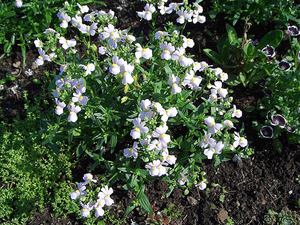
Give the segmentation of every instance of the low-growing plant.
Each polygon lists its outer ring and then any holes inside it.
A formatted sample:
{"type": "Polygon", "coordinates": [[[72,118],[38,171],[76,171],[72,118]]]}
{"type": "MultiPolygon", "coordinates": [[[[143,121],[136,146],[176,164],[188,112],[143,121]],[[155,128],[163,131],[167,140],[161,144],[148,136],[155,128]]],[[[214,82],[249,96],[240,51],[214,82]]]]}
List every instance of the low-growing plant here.
{"type": "MultiPolygon", "coordinates": [[[[23,60],[25,60],[26,54],[26,48],[31,44],[33,40],[42,36],[42,32],[48,27],[55,24],[55,15],[65,0],[46,0],[48,1],[40,0],[7,0],[0,2],[0,46],[5,54],[10,54],[14,46],[16,45],[20,46],[22,50],[23,60]]],[[[80,0],[76,1],[72,0],[68,2],[71,4],[76,4],[77,2],[83,4],[87,4],[92,2],[96,5],[103,5],[103,1],[80,0]]]]}
{"type": "Polygon", "coordinates": [[[276,48],[281,42],[283,38],[283,32],[280,30],[275,30],[268,33],[258,42],[251,40],[247,33],[249,28],[246,24],[243,36],[239,37],[234,27],[228,24],[226,26],[227,34],[222,37],[218,42],[216,51],[209,49],[204,49],[204,53],[215,63],[225,69],[230,73],[230,84],[235,85],[243,84],[243,86],[251,86],[255,85],[260,81],[267,78],[268,75],[271,74],[275,66],[269,63],[270,57],[265,54],[263,50],[268,45],[276,48]]]}
{"type": "Polygon", "coordinates": [[[269,209],[267,213],[264,217],[264,224],[267,225],[295,225],[300,223],[300,219],[299,215],[295,212],[291,211],[288,209],[284,208],[279,212],[278,213],[275,211],[271,209],[269,209]]]}
{"type": "MultiPolygon", "coordinates": [[[[56,136],[60,130],[60,138],[67,137],[78,158],[88,155],[92,158],[86,170],[95,174],[87,173],[71,194],[71,198],[80,202],[82,216],[90,221],[103,216],[106,208],[114,203],[112,186],[117,182],[126,190],[134,192],[136,197],[125,211],[126,216],[139,205],[147,214],[152,212],[151,205],[145,193],[145,185],[150,180],[161,177],[169,186],[168,196],[176,186],[181,186],[187,195],[189,189],[195,186],[201,190],[205,189],[208,182],[202,167],[205,160],[212,160],[216,166],[223,161],[231,160],[233,156],[246,157],[252,152],[245,137],[238,132],[238,128],[234,125],[243,113],[233,105],[225,82],[229,76],[219,68],[215,68],[203,61],[199,62],[188,52],[195,42],[182,34],[182,29],[171,23],[167,24],[165,30],[158,30],[154,27],[147,36],[132,35],[129,30],[116,29],[117,19],[113,11],[91,11],[87,5],[78,7],[65,3],[58,15],[62,25],[55,30],[50,28],[44,32],[44,37],[35,41],[39,56],[34,63],[38,66],[51,62],[60,67],[60,72],[52,71],[54,79],[51,86],[57,117],[50,126],[55,129],[48,129],[48,136],[56,136]]],[[[199,4],[175,3],[166,6],[164,1],[148,1],[143,11],[139,11],[138,16],[146,20],[151,20],[157,17],[157,8],[160,14],[174,12],[179,16],[177,23],[204,22],[200,14],[203,10],[199,4]]]]}
{"type": "Polygon", "coordinates": [[[276,2],[272,0],[230,0],[232,1],[224,0],[214,0],[212,9],[209,13],[212,19],[219,15],[225,18],[235,25],[239,21],[246,21],[257,24],[265,24],[272,20],[280,26],[285,26],[285,24],[291,21],[295,22],[299,21],[297,18],[299,9],[299,5],[297,5],[295,1],[287,0],[277,0],[276,2]]]}

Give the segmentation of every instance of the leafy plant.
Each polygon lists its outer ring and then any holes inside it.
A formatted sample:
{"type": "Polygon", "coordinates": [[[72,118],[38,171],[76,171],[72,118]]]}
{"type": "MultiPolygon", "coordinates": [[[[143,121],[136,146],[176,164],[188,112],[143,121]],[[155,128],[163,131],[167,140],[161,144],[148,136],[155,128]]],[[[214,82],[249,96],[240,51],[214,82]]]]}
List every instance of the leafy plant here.
{"type": "MultiPolygon", "coordinates": [[[[80,216],[91,218],[92,212],[97,218],[104,215],[103,207],[112,205],[113,191],[110,187],[115,183],[122,184],[124,189],[134,192],[135,196],[125,213],[129,214],[137,205],[147,213],[152,213],[151,204],[145,193],[145,185],[149,180],[159,177],[169,184],[168,196],[176,186],[183,186],[187,195],[189,188],[195,186],[204,191],[208,182],[202,169],[204,159],[213,160],[215,165],[219,165],[222,161],[230,160],[235,154],[246,158],[250,153],[247,139],[239,134],[233,124],[243,114],[233,104],[225,85],[228,75],[219,68],[210,68],[206,62],[195,62],[187,49],[194,47],[194,41],[181,34],[180,28],[171,23],[166,24],[166,28],[163,32],[153,27],[148,36],[134,36],[127,30],[120,30],[116,28],[117,19],[113,11],[90,11],[89,7],[66,4],[59,12],[60,28],[46,30],[44,37],[35,41],[39,54],[34,64],[40,66],[50,62],[61,67],[59,74],[53,76],[53,81],[49,88],[52,89],[57,117],[49,127],[46,142],[53,143],[57,140],[65,140],[76,149],[76,154],[79,160],[87,155],[92,159],[86,170],[100,173],[96,177],[87,172],[71,195],[72,199],[79,200],[82,207],[80,216]]],[[[148,3],[144,9],[137,14],[147,21],[156,17],[155,11],[156,3],[152,5],[148,3]]],[[[202,8],[197,4],[192,5],[179,4],[172,10],[178,13],[184,10],[193,10],[191,15],[198,15],[202,8]]],[[[183,18],[187,22],[193,21],[192,18],[183,18]]],[[[182,17],[177,22],[182,23],[182,17]]]]}
{"type": "Polygon", "coordinates": [[[215,63],[224,68],[232,75],[230,78],[231,84],[236,85],[241,83],[245,86],[251,86],[262,80],[267,78],[270,75],[274,68],[274,65],[270,64],[268,58],[261,50],[268,45],[276,48],[281,42],[283,38],[283,32],[279,30],[269,31],[258,43],[254,43],[254,41],[248,38],[247,33],[248,28],[245,28],[244,34],[242,37],[238,37],[238,35],[234,27],[228,24],[226,26],[227,34],[222,37],[218,42],[217,47],[217,52],[210,49],[204,49],[205,54],[215,63]]]}

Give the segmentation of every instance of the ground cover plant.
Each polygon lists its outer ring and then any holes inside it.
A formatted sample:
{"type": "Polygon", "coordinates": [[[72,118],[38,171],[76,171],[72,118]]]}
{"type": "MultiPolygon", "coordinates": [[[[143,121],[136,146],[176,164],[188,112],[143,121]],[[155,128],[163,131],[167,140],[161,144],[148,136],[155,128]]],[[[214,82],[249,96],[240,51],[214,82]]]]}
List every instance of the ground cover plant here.
{"type": "MultiPolygon", "coordinates": [[[[29,32],[26,45],[30,51],[11,52],[12,56],[2,56],[0,100],[1,136],[1,202],[0,221],[4,224],[297,224],[299,220],[299,119],[299,37],[297,5],[292,2],[280,2],[289,5],[280,11],[274,10],[272,4],[266,1],[249,2],[246,10],[233,12],[231,2],[146,0],[127,2],[120,1],[110,2],[91,1],[45,2],[42,6],[36,1],[11,1],[3,3],[3,9],[24,17],[24,24],[19,24],[20,36],[25,32],[29,32]],[[264,33],[253,33],[250,25],[267,27],[264,33]],[[46,24],[37,23],[42,18],[48,18],[46,24]],[[217,8],[222,4],[226,10],[220,13],[217,8]],[[274,15],[271,25],[267,22],[274,15]],[[254,10],[262,13],[257,17],[254,10]]],[[[14,44],[6,40],[2,44],[4,52],[8,54],[14,44]]],[[[10,37],[16,31],[3,29],[4,38],[10,37]]],[[[24,40],[17,38],[16,43],[21,46],[25,46],[24,40]]],[[[0,24],[9,23],[8,19],[0,24]]]]}

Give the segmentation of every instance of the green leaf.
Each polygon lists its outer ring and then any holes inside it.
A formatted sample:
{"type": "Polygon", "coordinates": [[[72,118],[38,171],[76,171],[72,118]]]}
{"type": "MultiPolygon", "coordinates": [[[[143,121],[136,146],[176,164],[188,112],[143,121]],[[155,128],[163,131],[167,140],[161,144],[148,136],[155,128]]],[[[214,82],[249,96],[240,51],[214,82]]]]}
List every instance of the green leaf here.
{"type": "Polygon", "coordinates": [[[269,45],[275,48],[279,45],[283,38],[283,32],[280,30],[274,30],[269,32],[262,38],[257,47],[259,49],[261,49],[268,45],[269,45]]]}
{"type": "Polygon", "coordinates": [[[125,216],[128,216],[136,207],[136,206],[132,201],[126,209],[125,212],[125,216]]]}
{"type": "Polygon", "coordinates": [[[142,186],[137,196],[137,201],[138,199],[139,203],[143,210],[144,210],[149,214],[150,214],[154,211],[153,210],[151,206],[150,202],[147,196],[145,195],[144,190],[144,186],[142,186]]]}
{"type": "Polygon", "coordinates": [[[236,32],[234,28],[234,27],[228,24],[226,24],[226,28],[229,41],[231,45],[238,43],[238,37],[236,32]]]}
{"type": "Polygon", "coordinates": [[[219,58],[218,54],[214,51],[210,49],[205,49],[203,50],[206,55],[212,60],[216,63],[221,65],[222,64],[220,59],[219,58]]]}
{"type": "Polygon", "coordinates": [[[172,70],[169,66],[168,63],[164,68],[165,71],[168,75],[172,75],[173,74],[172,70]]]}

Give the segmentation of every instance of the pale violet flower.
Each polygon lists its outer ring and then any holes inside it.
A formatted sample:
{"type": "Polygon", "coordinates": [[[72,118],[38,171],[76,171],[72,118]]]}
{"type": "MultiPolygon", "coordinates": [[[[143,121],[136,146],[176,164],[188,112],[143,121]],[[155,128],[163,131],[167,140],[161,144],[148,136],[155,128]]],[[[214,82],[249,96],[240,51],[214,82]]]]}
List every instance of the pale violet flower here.
{"type": "Polygon", "coordinates": [[[36,58],[35,63],[39,66],[43,65],[45,61],[51,62],[51,58],[49,54],[48,56],[43,49],[39,48],[38,49],[39,55],[37,59],[36,58]]]}
{"type": "Polygon", "coordinates": [[[83,106],[85,106],[87,103],[89,99],[87,96],[83,96],[81,92],[77,92],[79,93],[73,93],[72,102],[76,103],[77,102],[81,104],[83,106]]]}
{"type": "Polygon", "coordinates": [[[67,105],[63,102],[60,102],[58,99],[56,103],[55,113],[58,115],[64,114],[63,113],[63,111],[66,106],[67,105]]]}
{"type": "Polygon", "coordinates": [[[114,202],[114,201],[111,197],[112,192],[113,194],[113,189],[108,187],[109,186],[104,186],[106,187],[101,188],[101,190],[98,194],[98,198],[102,200],[104,200],[106,206],[111,206],[114,202]]]}
{"type": "Polygon", "coordinates": [[[155,39],[158,40],[159,40],[163,37],[165,37],[169,35],[168,32],[162,31],[157,31],[155,34],[155,39]]]}
{"type": "Polygon", "coordinates": [[[147,3],[145,7],[144,6],[144,11],[141,11],[137,12],[137,14],[139,17],[148,21],[152,20],[152,15],[156,10],[154,6],[154,5],[147,3]]]}
{"type": "Polygon", "coordinates": [[[93,207],[91,204],[92,203],[84,204],[81,202],[82,209],[81,210],[81,216],[84,218],[86,218],[90,216],[90,212],[92,211],[93,207]]]}
{"type": "Polygon", "coordinates": [[[100,37],[102,40],[109,39],[109,44],[113,49],[117,48],[117,44],[121,39],[120,33],[113,25],[109,24],[108,26],[104,28],[104,31],[100,33],[100,37]]]}
{"type": "Polygon", "coordinates": [[[81,108],[79,106],[75,106],[74,103],[72,103],[69,105],[68,106],[69,111],[68,122],[76,122],[78,119],[77,113],[81,111],[81,108]]]}
{"type": "Polygon", "coordinates": [[[152,136],[155,138],[158,138],[160,143],[161,143],[163,147],[167,147],[168,144],[171,140],[170,135],[166,134],[167,130],[168,130],[168,126],[165,125],[157,127],[153,133],[152,132],[152,136]]]}
{"type": "Polygon", "coordinates": [[[206,148],[212,143],[216,141],[211,137],[213,135],[210,133],[206,133],[208,132],[204,131],[204,135],[200,143],[200,147],[202,148],[206,148]]]}
{"type": "Polygon", "coordinates": [[[90,173],[86,173],[85,175],[84,173],[83,179],[86,183],[90,183],[91,182],[95,183],[98,181],[95,179],[93,179],[93,175],[90,173]]]}
{"type": "Polygon", "coordinates": [[[34,44],[37,49],[38,48],[42,48],[43,46],[43,42],[41,40],[37,39],[34,41],[34,44]]]}
{"type": "Polygon", "coordinates": [[[107,49],[105,48],[107,47],[102,46],[101,45],[98,49],[99,54],[102,55],[106,54],[107,49]]]}
{"type": "Polygon", "coordinates": [[[103,208],[105,205],[105,200],[103,199],[97,199],[97,201],[94,206],[95,212],[95,216],[96,218],[101,217],[103,216],[105,212],[104,212],[103,208]]]}
{"type": "Polygon", "coordinates": [[[131,148],[127,148],[122,151],[124,151],[124,155],[126,158],[130,158],[133,157],[135,161],[136,158],[137,160],[138,154],[138,142],[134,142],[133,146],[131,148]]]}
{"type": "Polygon", "coordinates": [[[146,164],[145,168],[149,170],[149,174],[152,176],[162,176],[166,174],[167,174],[167,167],[163,166],[161,161],[159,160],[154,160],[154,161],[147,164],[146,164]]]}
{"type": "Polygon", "coordinates": [[[146,59],[150,59],[152,56],[152,50],[149,48],[142,48],[142,46],[140,44],[136,44],[137,49],[136,47],[135,57],[138,59],[142,58],[146,59]]]}
{"type": "Polygon", "coordinates": [[[193,40],[189,38],[183,37],[183,42],[184,40],[183,47],[184,48],[193,48],[195,44],[193,40]]]}
{"type": "Polygon", "coordinates": [[[161,55],[161,58],[166,60],[170,60],[172,58],[172,54],[175,50],[175,48],[172,44],[168,43],[164,42],[166,43],[160,44],[160,49],[163,51],[161,55]]]}
{"type": "Polygon", "coordinates": [[[230,120],[224,120],[223,124],[224,124],[225,127],[230,128],[228,129],[234,128],[234,125],[232,121],[230,120]]]}
{"type": "Polygon", "coordinates": [[[61,28],[67,28],[70,21],[71,21],[71,17],[64,12],[61,11],[57,13],[57,16],[61,22],[60,25],[61,28]]]}
{"type": "Polygon", "coordinates": [[[76,190],[70,194],[71,199],[74,200],[75,200],[81,196],[87,195],[86,194],[86,190],[85,192],[86,188],[85,183],[78,183],[77,186],[77,190],[76,190]]]}
{"type": "Polygon", "coordinates": [[[134,127],[131,131],[130,134],[133,139],[139,139],[141,136],[141,134],[148,133],[149,129],[145,126],[145,122],[143,122],[142,123],[141,118],[137,118],[132,121],[134,125],[134,127]]]}
{"type": "Polygon", "coordinates": [[[116,75],[120,73],[121,71],[121,66],[123,66],[125,62],[124,60],[119,58],[120,57],[114,56],[112,58],[112,64],[109,69],[110,70],[108,71],[114,75],[116,75]]]}

